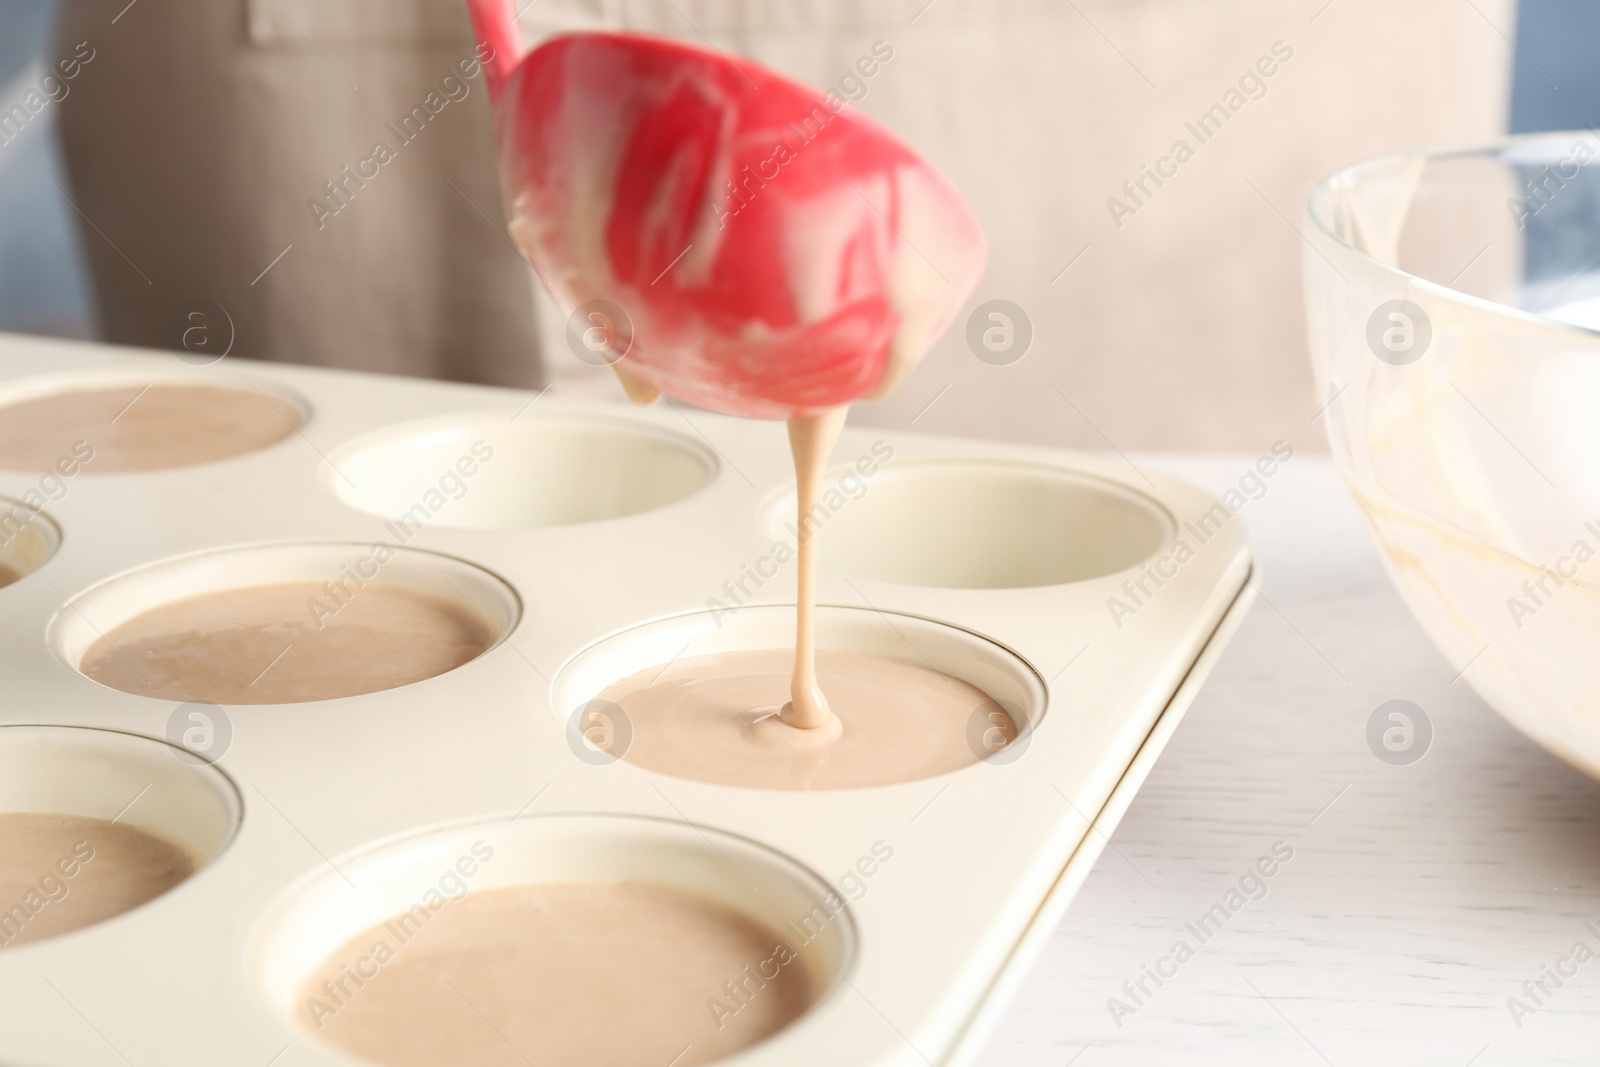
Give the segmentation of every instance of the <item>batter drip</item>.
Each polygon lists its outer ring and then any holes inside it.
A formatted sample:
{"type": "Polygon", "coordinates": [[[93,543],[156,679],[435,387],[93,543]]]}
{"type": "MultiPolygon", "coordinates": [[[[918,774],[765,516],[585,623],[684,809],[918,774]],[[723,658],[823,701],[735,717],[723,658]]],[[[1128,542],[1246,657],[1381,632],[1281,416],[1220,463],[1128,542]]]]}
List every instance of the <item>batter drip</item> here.
{"type": "Polygon", "coordinates": [[[791,419],[788,428],[796,475],[798,547],[796,644],[790,699],[777,716],[784,725],[818,733],[816,741],[837,739],[842,728],[818,682],[815,665],[815,632],[816,538],[819,531],[810,518],[828,460],[846,421],[847,408],[839,407],[823,414],[791,419]]]}

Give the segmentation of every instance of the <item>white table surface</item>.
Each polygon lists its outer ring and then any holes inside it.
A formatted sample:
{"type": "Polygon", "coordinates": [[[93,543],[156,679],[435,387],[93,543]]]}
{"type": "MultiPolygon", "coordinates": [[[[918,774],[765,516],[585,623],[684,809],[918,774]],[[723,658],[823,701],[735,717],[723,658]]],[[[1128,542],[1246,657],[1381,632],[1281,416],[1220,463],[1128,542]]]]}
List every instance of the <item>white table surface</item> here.
{"type": "MultiPolygon", "coordinates": [[[[981,1067],[1102,1067],[1113,1064],[1424,1065],[1593,1064],[1600,1061],[1600,958],[1578,965],[1536,1012],[1514,1020],[1509,997],[1537,1006],[1522,990],[1582,943],[1600,954],[1600,784],[1534,746],[1496,715],[1432,646],[1386,577],[1372,539],[1328,459],[1301,453],[1272,479],[1267,495],[1243,509],[1260,559],[1262,599],[1247,618],[989,1042],[981,1067]],[[1416,702],[1431,720],[1435,734],[1425,758],[1408,766],[1387,765],[1367,747],[1366,721],[1378,705],[1395,697],[1416,702]],[[1281,840],[1294,854],[1266,884],[1266,897],[1245,905],[1204,945],[1187,928],[1281,840]],[[1107,1005],[1156,962],[1181,938],[1197,950],[1183,965],[1117,1026],[1107,1005]]],[[[1254,457],[1134,457],[1132,462],[1159,467],[1218,491],[1236,483],[1254,457]]]]}

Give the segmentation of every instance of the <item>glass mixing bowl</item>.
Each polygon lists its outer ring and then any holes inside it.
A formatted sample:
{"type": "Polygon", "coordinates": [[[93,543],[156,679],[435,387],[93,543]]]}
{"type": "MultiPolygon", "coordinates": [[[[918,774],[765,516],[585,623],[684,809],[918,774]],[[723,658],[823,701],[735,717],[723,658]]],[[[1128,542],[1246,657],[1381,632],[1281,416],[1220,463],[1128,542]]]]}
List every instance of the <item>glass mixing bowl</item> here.
{"type": "Polygon", "coordinates": [[[1398,154],[1357,164],[1326,178],[1309,196],[1305,267],[1309,336],[1324,419],[1344,479],[1373,528],[1395,582],[1434,642],[1468,682],[1507,719],[1550,751],[1600,778],[1600,331],[1600,136],[1583,132],[1521,136],[1486,148],[1398,154]]]}

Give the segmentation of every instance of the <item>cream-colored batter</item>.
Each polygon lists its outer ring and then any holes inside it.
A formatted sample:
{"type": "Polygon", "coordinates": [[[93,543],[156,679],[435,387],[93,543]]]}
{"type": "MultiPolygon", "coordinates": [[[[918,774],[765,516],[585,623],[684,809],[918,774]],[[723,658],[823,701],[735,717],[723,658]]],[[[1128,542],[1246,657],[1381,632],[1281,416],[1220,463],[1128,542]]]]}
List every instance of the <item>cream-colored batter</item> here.
{"type": "Polygon", "coordinates": [[[722,1058],[772,1035],[802,1014],[816,998],[812,977],[781,936],[722,906],[663,887],[643,883],[593,884],[569,883],[476,890],[402,926],[402,917],[360,933],[329,957],[298,993],[295,1014],[307,1027],[343,1050],[390,1067],[525,1067],[529,1064],[620,1067],[689,1067],[722,1058]]]}
{"type": "Polygon", "coordinates": [[[281,400],[271,399],[255,389],[183,384],[136,385],[62,391],[0,407],[0,469],[35,471],[53,469],[61,460],[79,459],[85,472],[98,474],[183,467],[220,460],[264,448],[297,431],[300,414],[281,400]],[[88,448],[93,459],[83,460],[88,448]]]}
{"type": "Polygon", "coordinates": [[[839,736],[841,726],[820,686],[815,670],[815,632],[816,538],[820,531],[810,518],[829,457],[845,425],[847,408],[841,407],[821,414],[791,419],[788,428],[796,475],[798,543],[796,644],[791,684],[791,700],[781,708],[778,718],[782,724],[832,738],[839,736]]]}
{"type": "Polygon", "coordinates": [[[492,635],[482,621],[439,599],[404,588],[374,584],[351,590],[336,611],[325,587],[309,583],[290,583],[228,590],[164,604],[124,622],[95,643],[82,660],[80,671],[101,683],[131,693],[179,701],[204,700],[222,704],[267,704],[329,699],[385,690],[437,676],[477,657],[492,643],[492,635]]]}
{"type": "Polygon", "coordinates": [[[0,949],[55,936],[97,923],[132,909],[164,893],[188,877],[196,869],[191,858],[178,847],[134,828],[98,819],[65,814],[0,812],[0,949]]]}
{"type": "Polygon", "coordinates": [[[3,564],[0,564],[0,589],[19,580],[21,576],[16,570],[3,564]]]}
{"type": "Polygon", "coordinates": [[[996,737],[988,750],[973,741],[973,722],[982,722],[981,734],[999,728],[1008,744],[1017,734],[1015,722],[982,689],[924,666],[858,653],[824,650],[816,654],[817,677],[842,725],[838,736],[811,743],[810,733],[777,722],[791,679],[792,653],[780,648],[708,655],[683,659],[664,670],[652,667],[612,685],[598,697],[622,707],[632,730],[625,761],[675,776],[731,786],[773,789],[835,789],[868,787],[923,779],[968,766],[1002,745],[996,737]]]}
{"type": "MultiPolygon", "coordinates": [[[[817,651],[815,614],[818,525],[810,520],[829,457],[845,425],[848,409],[843,406],[790,418],[788,432],[795,471],[798,536],[796,644],[791,656],[780,650],[757,650],[698,657],[642,672],[612,685],[595,699],[621,706],[631,728],[612,736],[630,740],[620,758],[664,773],[723,785],[780,789],[843,789],[898,783],[939,775],[979,761],[1018,737],[1017,723],[986,692],[928,667],[851,653],[817,651]],[[786,675],[788,700],[781,696],[786,675]]],[[[639,389],[621,369],[614,367],[631,399],[649,404],[658,394],[652,388],[639,389]]]]}

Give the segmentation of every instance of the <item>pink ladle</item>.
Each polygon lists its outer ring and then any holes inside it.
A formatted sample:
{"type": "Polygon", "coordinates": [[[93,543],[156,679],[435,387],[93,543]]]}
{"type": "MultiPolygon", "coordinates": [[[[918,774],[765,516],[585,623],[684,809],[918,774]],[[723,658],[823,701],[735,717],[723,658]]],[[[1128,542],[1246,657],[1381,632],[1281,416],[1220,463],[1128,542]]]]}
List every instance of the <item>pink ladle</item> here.
{"type": "Polygon", "coordinates": [[[898,385],[971,294],[985,268],[986,244],[977,219],[950,181],[893,135],[839,99],[746,60],[668,39],[620,32],[559,35],[526,55],[511,0],[468,0],[478,38],[493,51],[484,66],[496,124],[501,182],[514,239],[580,332],[603,338],[605,354],[636,399],[651,399],[656,391],[724,414],[790,419],[886,394],[898,385]]]}

